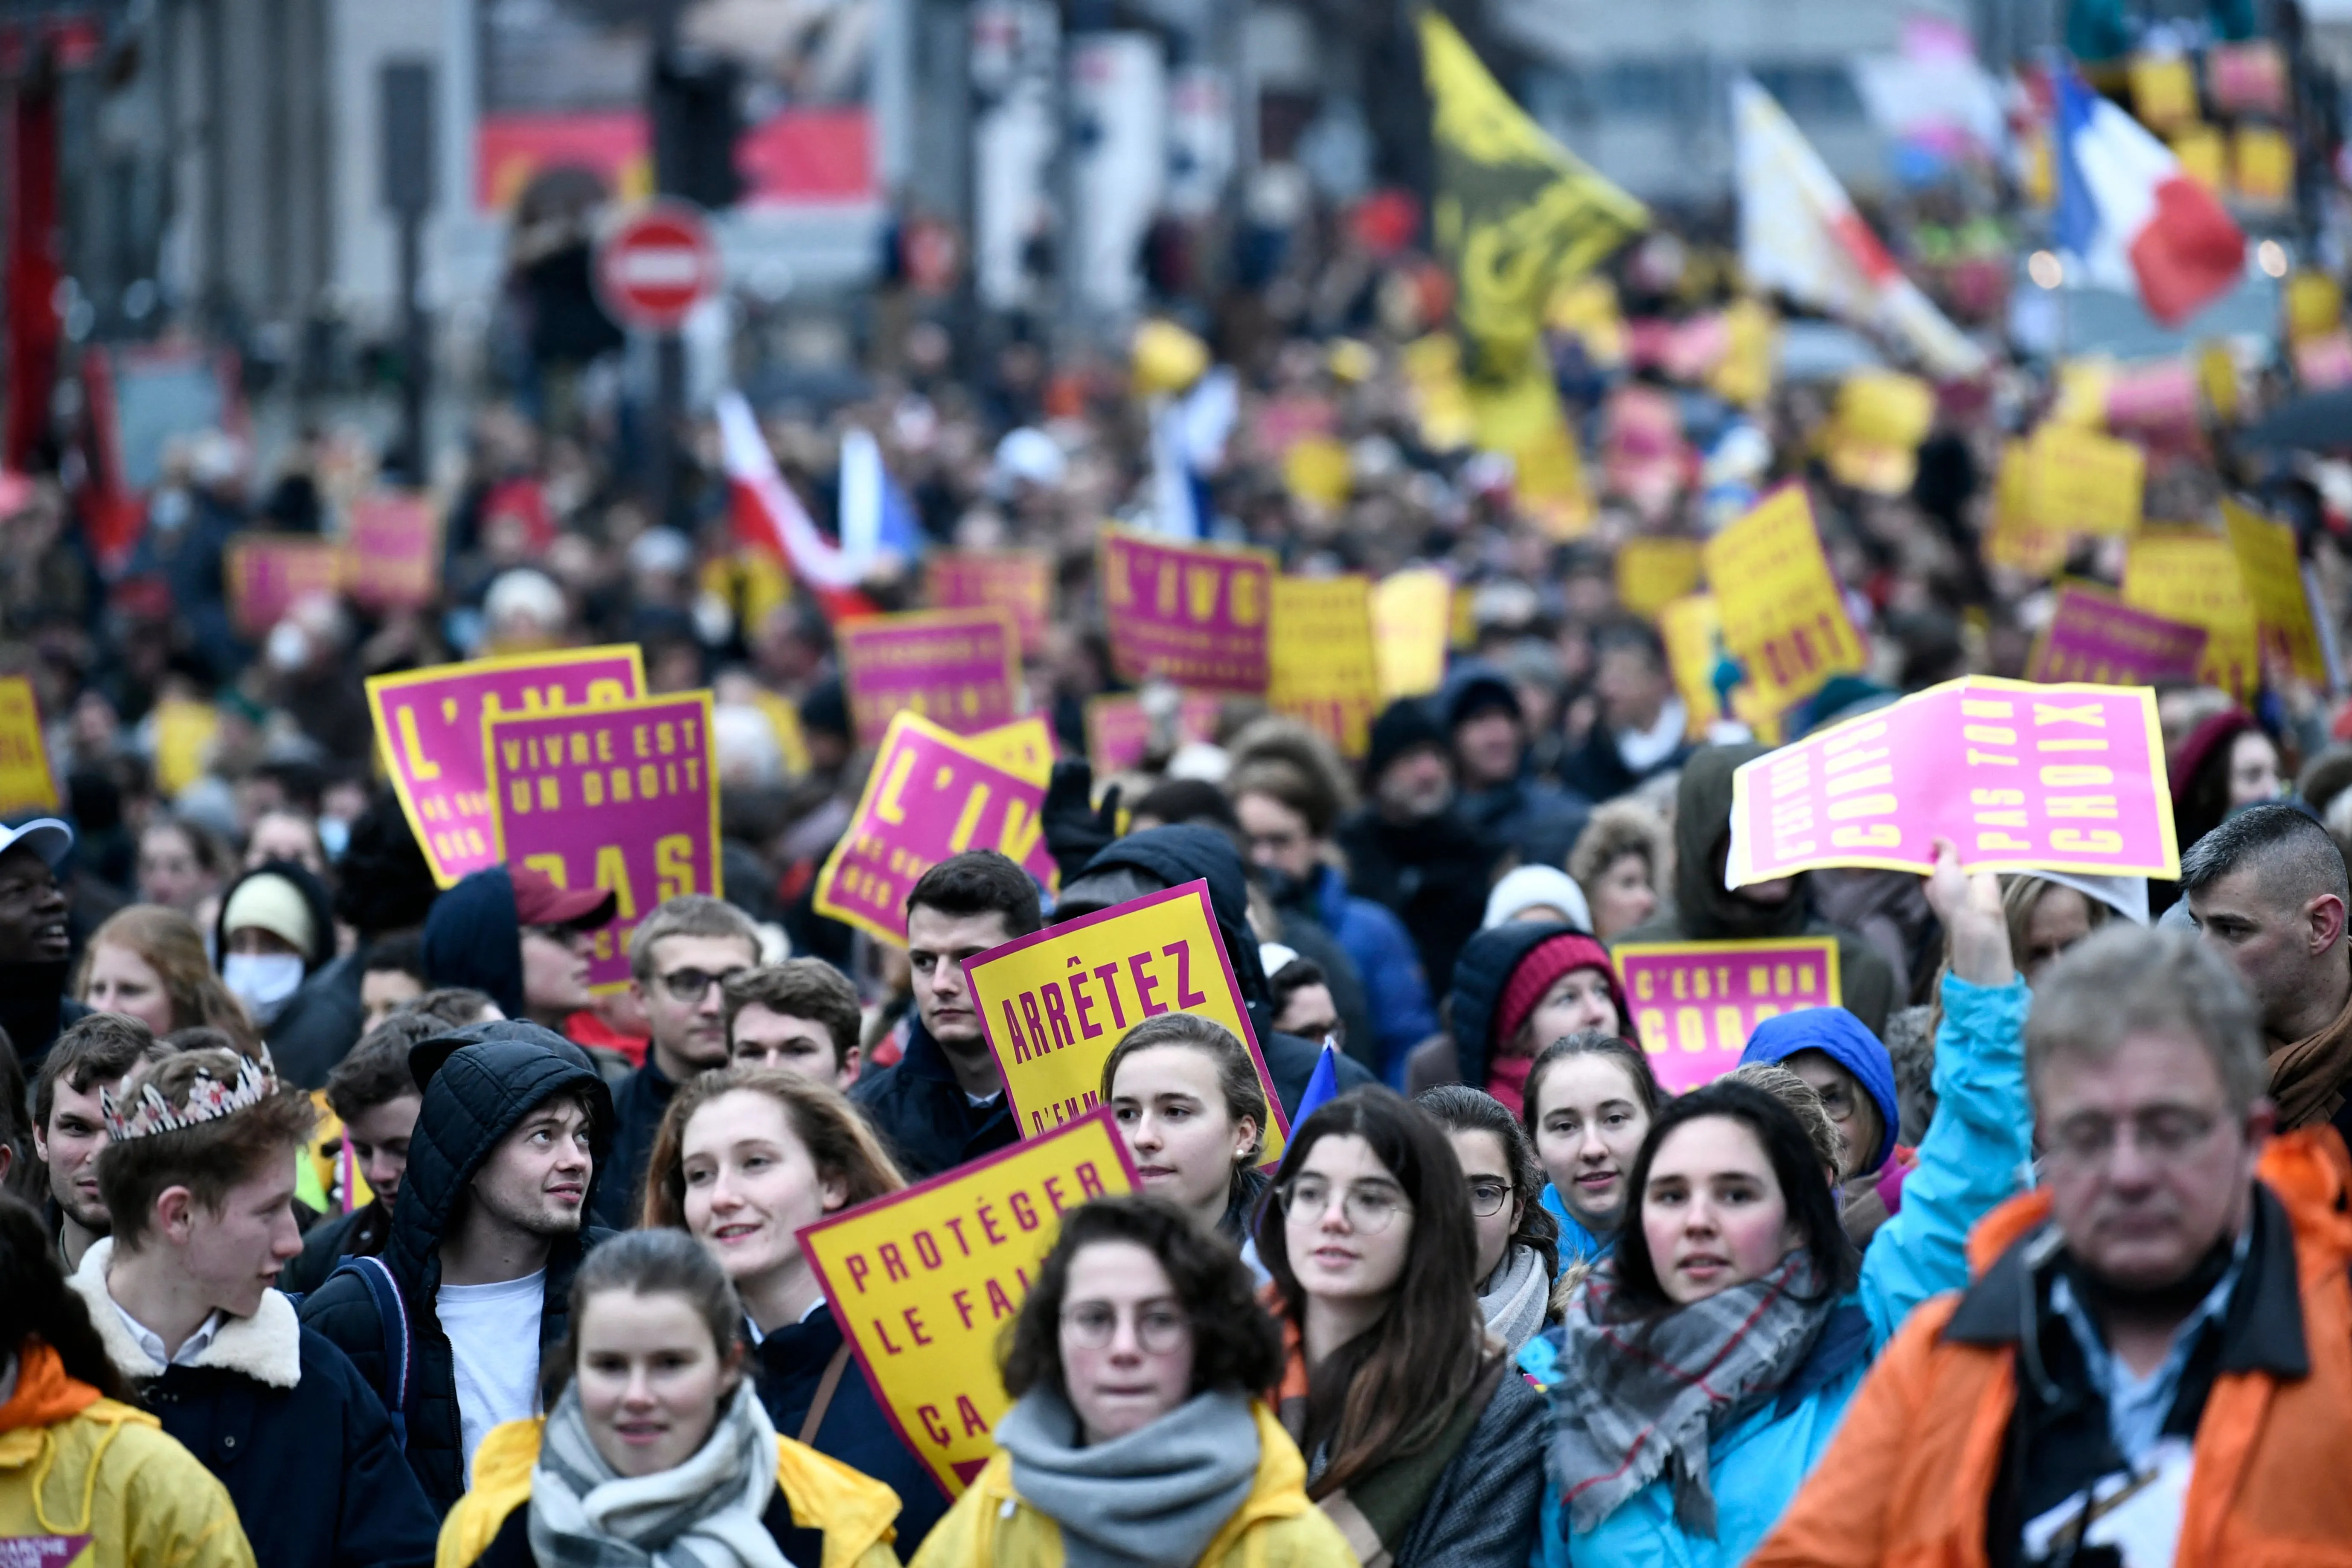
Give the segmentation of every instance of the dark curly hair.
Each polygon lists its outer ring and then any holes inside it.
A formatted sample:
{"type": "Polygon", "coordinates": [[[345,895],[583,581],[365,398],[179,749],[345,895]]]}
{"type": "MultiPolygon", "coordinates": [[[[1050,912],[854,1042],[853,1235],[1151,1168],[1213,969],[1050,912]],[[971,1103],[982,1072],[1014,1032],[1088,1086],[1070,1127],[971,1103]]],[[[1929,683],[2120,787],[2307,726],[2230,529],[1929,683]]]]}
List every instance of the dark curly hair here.
{"type": "Polygon", "coordinates": [[[81,1300],[69,1288],[42,1216],[26,1203],[0,1193],[0,1356],[18,1354],[27,1341],[37,1340],[58,1352],[67,1375],[95,1387],[103,1394],[127,1404],[136,1404],[135,1396],[108,1355],[81,1300]]]}
{"type": "Polygon", "coordinates": [[[1067,1398],[1060,1350],[1060,1325],[1072,1261],[1088,1245],[1124,1241],[1141,1247],[1157,1258],[1195,1329],[1192,1394],[1231,1389],[1255,1396],[1277,1384],[1283,1366],[1282,1337],[1276,1321],[1258,1302],[1253,1275],[1230,1245],[1200,1232],[1181,1212],[1167,1201],[1137,1194],[1095,1199],[1064,1215],[1060,1233],[1016,1319],[1007,1327],[1000,1349],[1004,1386],[1016,1398],[1040,1385],[1067,1398]]]}
{"type": "Polygon", "coordinates": [[[1859,1276],[1860,1255],[1845,1232],[1816,1147],[1794,1111],[1768,1091],[1738,1080],[1719,1079],[1673,1100],[1656,1113],[1630,1173],[1631,1210],[1613,1257],[1619,1289],[1613,1314],[1621,1319],[1661,1319],[1676,1308],[1661,1285],[1640,1217],[1653,1164],[1664,1140],[1683,1125],[1711,1117],[1727,1119],[1748,1129],[1763,1149],[1781,1192],[1788,1214],[1812,1256],[1825,1298],[1835,1300],[1853,1289],[1859,1276]]]}

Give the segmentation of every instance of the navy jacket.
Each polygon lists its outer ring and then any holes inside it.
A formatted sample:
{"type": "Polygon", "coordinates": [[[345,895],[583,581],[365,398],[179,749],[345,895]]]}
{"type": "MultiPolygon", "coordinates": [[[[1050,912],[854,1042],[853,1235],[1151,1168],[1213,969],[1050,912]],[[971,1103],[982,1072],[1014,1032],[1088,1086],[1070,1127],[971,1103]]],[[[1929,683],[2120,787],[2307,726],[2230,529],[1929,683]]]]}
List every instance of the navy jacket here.
{"type": "Polygon", "coordinates": [[[235,1504],[257,1563],[275,1568],[420,1568],[434,1562],[438,1518],[404,1463],[383,1408],[365,1379],[332,1343],[300,1325],[288,1299],[271,1290],[254,1317],[228,1321],[194,1364],[158,1367],[139,1346],[104,1291],[111,1240],[95,1246],[73,1281],[109,1353],[165,1429],[223,1482],[235,1504]]]}
{"type": "MultiPolygon", "coordinates": [[[[434,1070],[417,1073],[424,1097],[383,1258],[406,1300],[414,1368],[406,1458],[436,1513],[445,1513],[467,1489],[451,1346],[437,1320],[440,1239],[486,1157],[525,1116],[561,1091],[583,1091],[594,1110],[592,1145],[598,1170],[592,1174],[587,1208],[593,1213],[612,1124],[609,1092],[583,1052],[537,1025],[502,1021],[474,1025],[421,1044],[411,1054],[413,1070],[456,1042],[462,1045],[434,1070]]],[[[383,1388],[387,1341],[366,1282],[345,1274],[330,1280],[303,1302],[302,1320],[344,1351],[372,1387],[383,1388]]],[[[570,1287],[584,1252],[609,1233],[586,1227],[579,1236],[557,1242],[547,1263],[540,1339],[541,1360],[559,1347],[567,1330],[570,1287]]]]}
{"type": "Polygon", "coordinates": [[[511,878],[503,865],[470,874],[435,900],[423,929],[422,951],[429,984],[434,986],[469,986],[488,994],[509,1020],[525,1016],[519,920],[511,878]]]}
{"type": "Polygon", "coordinates": [[[383,1199],[377,1197],[350,1214],[326,1217],[304,1235],[302,1252],[279,1273],[278,1287],[299,1300],[321,1286],[346,1257],[380,1255],[388,1237],[390,1219],[383,1199]]]}
{"type": "Polygon", "coordinates": [[[598,1225],[614,1231],[635,1227],[642,1212],[643,1184],[660,1122],[677,1088],[654,1062],[649,1049],[646,1062],[619,1084],[614,1093],[614,1123],[609,1161],[602,1173],[594,1201],[593,1219],[598,1225]]]}
{"type": "Polygon", "coordinates": [[[942,1050],[917,1018],[910,1025],[908,1042],[899,1061],[880,1071],[861,1076],[848,1092],[852,1100],[883,1139],[902,1172],[913,1182],[928,1178],[1019,1142],[1017,1127],[1003,1096],[986,1107],[972,1106],[942,1050]]]}
{"type": "MultiPolygon", "coordinates": [[[[918,1547],[948,1509],[949,1501],[925,1466],[901,1441],[854,1360],[845,1369],[810,1447],[892,1488],[901,1501],[895,1548],[902,1561],[911,1561],[918,1547]]],[[[752,1352],[755,1390],[780,1436],[798,1439],[830,1359],[845,1340],[828,1304],[820,1304],[803,1322],[782,1327],[765,1337],[752,1352]]]]}

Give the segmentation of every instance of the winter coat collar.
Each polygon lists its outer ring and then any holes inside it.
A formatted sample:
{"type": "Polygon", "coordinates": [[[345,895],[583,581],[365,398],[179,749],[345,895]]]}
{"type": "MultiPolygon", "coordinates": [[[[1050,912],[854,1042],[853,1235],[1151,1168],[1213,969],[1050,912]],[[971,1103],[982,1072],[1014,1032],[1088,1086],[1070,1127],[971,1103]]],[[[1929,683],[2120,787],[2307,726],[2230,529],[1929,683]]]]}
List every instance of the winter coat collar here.
{"type": "MultiPolygon", "coordinates": [[[[271,1289],[264,1293],[260,1307],[251,1318],[226,1318],[211,1343],[190,1365],[235,1373],[273,1387],[289,1389],[298,1385],[300,1376],[300,1331],[294,1307],[283,1294],[271,1289]]],[[[143,1383],[160,1376],[166,1371],[142,1349],[124,1324],[105,1283],[113,1238],[106,1237],[92,1245],[68,1285],[83,1298],[91,1321],[114,1366],[133,1382],[143,1383]]]]}

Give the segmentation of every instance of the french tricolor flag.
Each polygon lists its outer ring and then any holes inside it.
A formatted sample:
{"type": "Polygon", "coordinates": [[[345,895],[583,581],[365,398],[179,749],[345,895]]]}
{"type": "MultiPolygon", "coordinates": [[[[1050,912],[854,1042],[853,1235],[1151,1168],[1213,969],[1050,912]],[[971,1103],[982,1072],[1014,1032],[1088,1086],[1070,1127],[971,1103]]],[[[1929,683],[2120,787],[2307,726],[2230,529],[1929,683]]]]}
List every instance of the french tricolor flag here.
{"type": "Polygon", "coordinates": [[[2094,281],[2118,289],[2136,288],[2149,313],[2167,326],[2177,325],[2235,285],[2244,270],[2245,237],[2212,194],[2188,176],[2172,153],[2119,106],[2095,93],[2073,70],[2058,76],[2059,195],[2055,235],[2060,247],[2082,259],[2094,281]]]}
{"type": "Polygon", "coordinates": [[[903,563],[920,553],[922,539],[911,506],[886,470],[877,443],[868,432],[853,426],[843,436],[839,480],[840,543],[826,539],[782,475],[748,402],[730,388],[715,404],[725,468],[730,486],[735,532],[740,542],[779,554],[835,624],[877,612],[859,586],[892,556],[903,563]]]}

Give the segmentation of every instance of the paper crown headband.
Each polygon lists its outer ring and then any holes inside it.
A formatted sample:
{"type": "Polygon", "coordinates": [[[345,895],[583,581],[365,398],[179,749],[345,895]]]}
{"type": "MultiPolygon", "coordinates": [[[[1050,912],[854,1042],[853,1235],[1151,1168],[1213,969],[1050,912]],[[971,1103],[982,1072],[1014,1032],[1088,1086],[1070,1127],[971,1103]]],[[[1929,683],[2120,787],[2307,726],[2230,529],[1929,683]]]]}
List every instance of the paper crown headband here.
{"type": "Polygon", "coordinates": [[[206,1070],[189,1081],[184,1104],[174,1107],[152,1082],[142,1083],[136,1093],[120,1100],[111,1090],[100,1091],[101,1116],[112,1142],[121,1142],[202,1124],[257,1105],[280,1087],[265,1047],[259,1060],[238,1056],[239,1066],[234,1079],[225,1082],[206,1070]]]}

